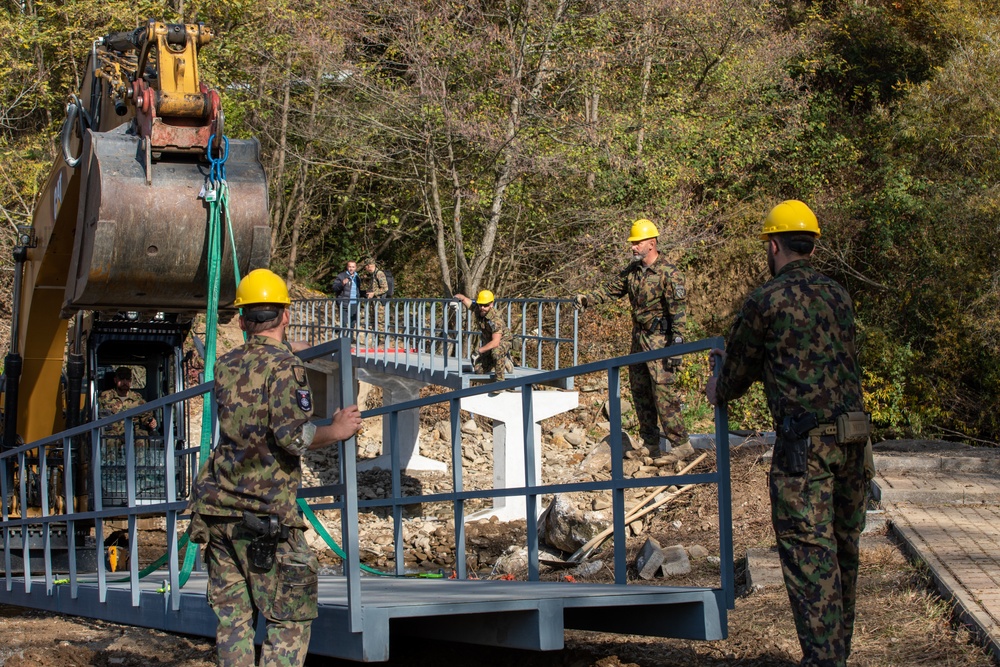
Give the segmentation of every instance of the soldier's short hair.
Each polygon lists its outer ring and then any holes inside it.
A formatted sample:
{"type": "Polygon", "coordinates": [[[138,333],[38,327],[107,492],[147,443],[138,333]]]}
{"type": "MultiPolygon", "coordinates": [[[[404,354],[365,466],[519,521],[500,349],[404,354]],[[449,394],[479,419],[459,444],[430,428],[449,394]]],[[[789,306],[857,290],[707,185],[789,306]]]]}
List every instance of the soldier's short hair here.
{"type": "Polygon", "coordinates": [[[813,250],[815,246],[815,235],[810,233],[796,232],[789,232],[787,233],[777,233],[771,235],[785,251],[803,255],[809,255],[813,250]]]}
{"type": "Polygon", "coordinates": [[[242,308],[242,315],[244,323],[244,330],[249,334],[255,334],[275,328],[279,323],[285,309],[283,305],[279,304],[253,304],[242,308]]]}
{"type": "Polygon", "coordinates": [[[115,372],[115,379],[125,379],[132,380],[133,376],[132,369],[126,366],[119,366],[115,372]]]}

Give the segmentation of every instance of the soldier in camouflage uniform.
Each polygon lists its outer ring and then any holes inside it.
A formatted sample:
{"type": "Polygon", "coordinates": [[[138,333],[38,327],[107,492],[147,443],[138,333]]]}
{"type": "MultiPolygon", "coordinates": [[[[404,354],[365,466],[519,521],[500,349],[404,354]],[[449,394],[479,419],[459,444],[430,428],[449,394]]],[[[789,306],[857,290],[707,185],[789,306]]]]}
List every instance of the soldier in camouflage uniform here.
{"type": "MultiPolygon", "coordinates": [[[[133,376],[131,368],[122,366],[115,370],[115,388],[104,390],[98,396],[98,407],[100,416],[109,416],[145,404],[145,400],[138,392],[131,390],[133,376]]],[[[146,434],[157,427],[157,422],[151,410],[142,413],[133,419],[137,434],[146,434]]],[[[124,421],[120,421],[111,424],[104,429],[105,435],[120,437],[124,435],[124,421]]]]}
{"type": "Polygon", "coordinates": [[[283,280],[264,268],[249,273],[239,284],[234,305],[242,308],[240,326],[250,335],[246,343],[221,357],[215,367],[215,395],[220,434],[218,444],[198,475],[192,494],[191,540],[206,545],[205,558],[209,577],[207,599],[218,617],[217,638],[218,664],[224,667],[255,665],[254,635],[258,613],[265,617],[267,630],[259,665],[271,667],[302,665],[307,654],[312,619],[317,616],[318,564],[303,535],[306,526],[296,507],[297,491],[301,483],[301,454],[353,436],[360,426],[360,413],[355,405],[337,412],[331,424],[317,427],[309,421],[313,407],[306,371],[283,338],[289,319],[289,298],[283,280]]]}
{"type": "Polygon", "coordinates": [[[475,302],[463,294],[453,295],[474,313],[474,324],[481,332],[480,345],[471,352],[472,367],[475,373],[487,373],[494,372],[496,381],[504,381],[506,373],[512,372],[514,368],[511,356],[513,333],[505,321],[503,316],[494,306],[494,294],[488,290],[481,290],[475,302]]]}
{"type": "Polygon", "coordinates": [[[370,258],[365,261],[365,269],[368,274],[364,280],[364,286],[363,290],[369,299],[376,298],[383,298],[388,291],[388,282],[385,274],[382,270],[378,269],[374,258],[370,258]]]}
{"type": "MultiPolygon", "coordinates": [[[[686,316],[686,293],[683,275],[658,252],[657,244],[658,230],[650,220],[640,219],[633,223],[629,239],[634,260],[598,291],[575,296],[577,308],[582,308],[627,296],[631,305],[633,323],[631,353],[650,351],[682,343],[686,316]]],[[[687,443],[688,435],[681,413],[680,396],[674,387],[675,375],[681,363],[680,356],[629,366],[630,386],[643,444],[655,458],[659,453],[661,433],[657,420],[668,443],[673,447],[687,443]]]]}
{"type": "Polygon", "coordinates": [[[860,373],[856,358],[854,313],[851,299],[842,286],[813,269],[809,260],[820,232],[815,215],[804,203],[791,199],[775,207],[766,218],[761,238],[767,242],[768,263],[774,278],[753,292],[743,305],[727,338],[726,353],[713,349],[713,366],[722,364],[718,377],[710,380],[705,390],[710,403],[727,402],[742,396],[755,380],[762,380],[777,434],[769,481],[773,520],[784,577],[803,654],[802,666],[844,666],[849,655],[854,623],[860,535],[865,523],[865,444],[869,427],[863,409],[860,373]]]}

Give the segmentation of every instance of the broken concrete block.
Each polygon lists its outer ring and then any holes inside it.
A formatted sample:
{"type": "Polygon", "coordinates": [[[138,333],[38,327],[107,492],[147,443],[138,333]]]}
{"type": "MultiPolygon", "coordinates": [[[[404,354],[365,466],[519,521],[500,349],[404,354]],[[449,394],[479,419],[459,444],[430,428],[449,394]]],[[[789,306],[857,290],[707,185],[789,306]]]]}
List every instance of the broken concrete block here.
{"type": "Polygon", "coordinates": [[[652,579],[660,568],[665,558],[664,553],[657,541],[650,537],[644,543],[637,556],[635,564],[639,577],[648,580],[652,579]]]}
{"type": "Polygon", "coordinates": [[[664,559],[661,568],[663,576],[669,576],[684,575],[690,573],[691,569],[690,562],[686,551],[683,546],[678,544],[663,549],[664,559]]]}
{"type": "Polygon", "coordinates": [[[687,549],[689,557],[694,559],[703,558],[707,557],[709,554],[708,550],[704,547],[700,545],[695,544],[688,547],[687,549]]]}

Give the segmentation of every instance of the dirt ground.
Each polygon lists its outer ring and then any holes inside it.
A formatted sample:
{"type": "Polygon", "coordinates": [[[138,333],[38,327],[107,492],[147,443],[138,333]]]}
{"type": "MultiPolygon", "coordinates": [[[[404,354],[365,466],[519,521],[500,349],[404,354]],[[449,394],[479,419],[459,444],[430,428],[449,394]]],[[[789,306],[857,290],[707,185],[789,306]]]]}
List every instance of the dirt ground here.
{"type": "MultiPolygon", "coordinates": [[[[567,631],[564,650],[543,653],[470,646],[457,643],[400,641],[392,645],[390,667],[463,667],[475,664],[502,667],[643,667],[719,665],[755,667],[795,666],[799,653],[787,598],[781,586],[750,591],[745,586],[745,554],[748,547],[765,547],[773,544],[766,490],[766,463],[759,449],[737,449],[732,460],[734,538],[738,592],[735,609],[729,615],[729,639],[705,642],[567,631]]],[[[925,570],[909,562],[887,536],[876,534],[863,540],[858,621],[851,664],[861,666],[917,665],[982,666],[995,664],[964,629],[953,624],[950,608],[931,592],[925,570]]],[[[5,638],[0,648],[0,666],[67,667],[71,665],[205,667],[213,664],[213,642],[202,639],[0,605],[0,630],[5,638]]],[[[682,502],[664,507],[655,517],[643,536],[629,538],[630,556],[640,547],[647,534],[665,544],[698,544],[717,551],[717,516],[714,490],[705,486],[682,502]]],[[[717,580],[718,573],[703,559],[684,580],[670,579],[669,584],[698,584],[717,580]]],[[[307,663],[312,666],[355,664],[315,656],[307,663]]]]}

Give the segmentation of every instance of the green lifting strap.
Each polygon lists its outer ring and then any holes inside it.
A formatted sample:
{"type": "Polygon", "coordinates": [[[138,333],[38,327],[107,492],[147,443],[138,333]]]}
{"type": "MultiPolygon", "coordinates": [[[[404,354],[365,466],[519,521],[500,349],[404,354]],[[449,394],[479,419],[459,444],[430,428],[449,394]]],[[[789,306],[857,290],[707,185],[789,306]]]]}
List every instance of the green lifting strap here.
{"type": "MultiPolygon", "coordinates": [[[[300,498],[296,501],[303,514],[318,534],[335,554],[346,562],[347,558],[346,554],[339,546],[332,537],[304,499],[300,498]]],[[[362,570],[380,576],[395,576],[394,574],[381,571],[362,564],[360,566],[362,570]]]]}
{"type": "MultiPolygon", "coordinates": [[[[229,191],[225,176],[225,162],[228,155],[228,138],[223,137],[224,148],[221,157],[214,158],[209,147],[209,157],[212,167],[205,195],[209,210],[208,225],[207,262],[208,267],[205,348],[205,361],[204,382],[213,381],[217,349],[219,299],[221,287],[222,222],[225,218],[229,239],[233,249],[233,262],[236,285],[240,280],[238,264],[229,211],[229,191]]],[[[202,420],[201,439],[196,470],[200,471],[209,459],[212,434],[212,393],[205,393],[202,398],[202,420]]],[[[186,549],[183,565],[179,577],[179,586],[183,587],[189,579],[195,563],[197,548],[186,549]]],[[[208,142],[211,147],[215,136],[208,142]]]]}

